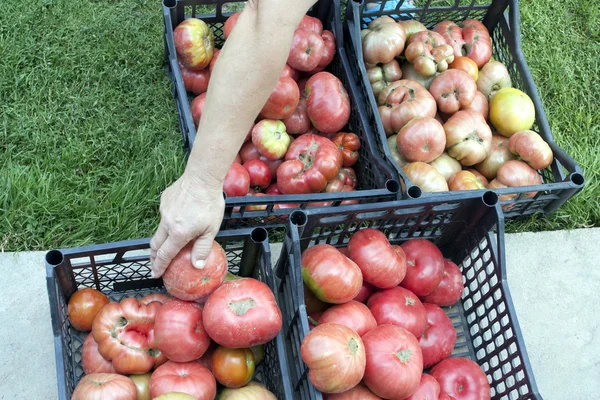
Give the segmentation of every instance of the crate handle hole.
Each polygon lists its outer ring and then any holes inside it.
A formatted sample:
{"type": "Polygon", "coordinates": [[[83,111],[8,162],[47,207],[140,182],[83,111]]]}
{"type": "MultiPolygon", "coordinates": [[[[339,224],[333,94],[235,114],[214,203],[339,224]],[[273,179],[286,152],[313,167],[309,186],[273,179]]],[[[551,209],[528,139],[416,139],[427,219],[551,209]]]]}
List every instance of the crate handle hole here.
{"type": "Polygon", "coordinates": [[[386,183],[386,188],[389,192],[394,193],[398,193],[398,192],[400,189],[400,183],[395,180],[388,180],[386,183]]]}
{"type": "Polygon", "coordinates": [[[416,199],[421,197],[422,193],[421,189],[417,186],[411,186],[408,190],[407,192],[409,197],[413,199],[416,199]]]}
{"type": "Polygon", "coordinates": [[[56,266],[62,264],[64,257],[62,253],[58,250],[50,250],[46,255],[46,261],[49,265],[56,266]]]}
{"type": "Polygon", "coordinates": [[[290,218],[290,222],[295,225],[300,226],[301,226],[305,225],[307,221],[307,217],[305,213],[302,211],[295,211],[291,213],[290,218]]]}
{"type": "Polygon", "coordinates": [[[579,173],[573,173],[571,176],[571,181],[575,184],[579,186],[583,186],[585,182],[585,179],[583,175],[579,173]]]}
{"type": "Polygon", "coordinates": [[[171,8],[176,6],[176,0],[163,0],[163,5],[168,8],[171,8]]]}
{"type": "Polygon", "coordinates": [[[486,191],[483,195],[482,197],[484,204],[490,207],[494,207],[498,202],[498,195],[495,193],[491,191],[486,191]]]}
{"type": "Polygon", "coordinates": [[[257,228],[256,228],[252,231],[251,236],[252,240],[256,243],[261,243],[263,242],[267,239],[268,235],[266,228],[259,227],[257,228]]]}

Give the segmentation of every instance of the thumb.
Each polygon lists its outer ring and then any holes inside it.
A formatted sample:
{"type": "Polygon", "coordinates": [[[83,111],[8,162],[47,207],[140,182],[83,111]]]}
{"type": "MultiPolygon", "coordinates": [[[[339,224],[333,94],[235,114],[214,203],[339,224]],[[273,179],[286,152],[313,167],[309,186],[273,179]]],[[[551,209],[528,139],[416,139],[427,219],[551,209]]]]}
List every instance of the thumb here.
{"type": "Polygon", "coordinates": [[[203,269],[205,265],[207,259],[211,251],[213,243],[214,235],[206,233],[195,240],[191,253],[191,261],[193,266],[198,269],[203,269]]]}

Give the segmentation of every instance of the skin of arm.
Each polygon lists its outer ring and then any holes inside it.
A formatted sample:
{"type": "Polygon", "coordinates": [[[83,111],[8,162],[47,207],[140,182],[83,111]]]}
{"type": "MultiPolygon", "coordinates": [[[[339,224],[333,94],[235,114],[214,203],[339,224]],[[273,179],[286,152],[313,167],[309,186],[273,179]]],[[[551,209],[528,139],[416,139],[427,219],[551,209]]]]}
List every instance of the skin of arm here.
{"type": "Polygon", "coordinates": [[[160,206],[161,222],[151,242],[151,259],[153,276],[158,277],[162,275],[171,261],[184,246],[196,238],[192,251],[192,264],[197,268],[203,268],[222,220],[224,208],[222,193],[224,179],[250,128],[276,84],[287,59],[294,31],[298,24],[315,0],[249,0],[222,49],[211,77],[206,100],[196,139],[184,173],[181,177],[163,192],[160,206]]]}

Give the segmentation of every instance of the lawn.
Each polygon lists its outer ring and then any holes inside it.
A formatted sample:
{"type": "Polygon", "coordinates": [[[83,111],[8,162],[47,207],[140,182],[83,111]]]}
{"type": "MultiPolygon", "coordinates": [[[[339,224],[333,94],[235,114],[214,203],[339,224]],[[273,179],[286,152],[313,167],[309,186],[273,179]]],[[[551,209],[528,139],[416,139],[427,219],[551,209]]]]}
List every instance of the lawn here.
{"type": "MultiPolygon", "coordinates": [[[[184,153],[169,83],[163,69],[163,26],[160,0],[79,0],[3,0],[0,4],[0,192],[0,250],[11,251],[56,248],[150,236],[158,222],[159,193],[183,171],[184,153]]],[[[523,48],[545,105],[556,142],[581,164],[587,179],[586,189],[547,220],[539,218],[509,224],[510,231],[553,229],[600,226],[599,184],[600,100],[595,89],[600,86],[600,35],[600,5],[594,0],[528,0],[521,3],[523,48]]]]}

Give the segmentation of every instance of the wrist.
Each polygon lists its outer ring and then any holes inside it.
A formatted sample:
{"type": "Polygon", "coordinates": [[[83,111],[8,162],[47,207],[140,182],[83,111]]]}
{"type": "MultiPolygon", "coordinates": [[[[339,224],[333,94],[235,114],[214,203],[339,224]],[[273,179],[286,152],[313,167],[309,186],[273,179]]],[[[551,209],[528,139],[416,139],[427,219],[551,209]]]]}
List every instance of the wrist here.
{"type": "Polygon", "coordinates": [[[193,193],[198,191],[198,189],[202,188],[204,193],[206,190],[218,192],[220,196],[223,189],[223,179],[220,179],[204,168],[197,166],[187,166],[181,178],[183,187],[189,192],[193,193]]]}

